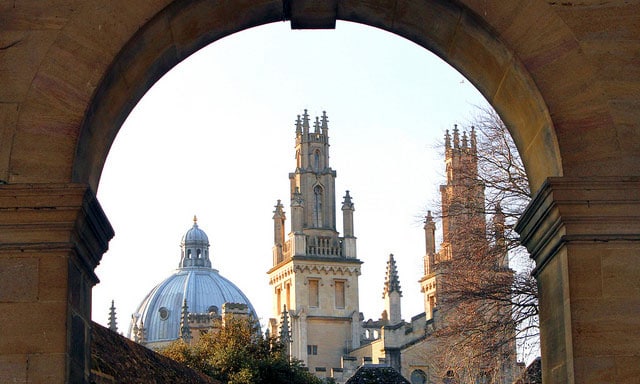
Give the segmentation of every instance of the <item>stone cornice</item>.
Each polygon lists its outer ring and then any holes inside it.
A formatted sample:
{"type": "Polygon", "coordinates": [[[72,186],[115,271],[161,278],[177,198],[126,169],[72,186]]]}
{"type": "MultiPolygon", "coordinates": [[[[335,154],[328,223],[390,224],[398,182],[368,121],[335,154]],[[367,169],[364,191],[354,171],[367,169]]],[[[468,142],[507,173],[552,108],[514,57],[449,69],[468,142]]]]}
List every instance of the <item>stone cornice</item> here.
{"type": "Polygon", "coordinates": [[[46,251],[59,250],[71,250],[88,275],[97,283],[98,280],[93,271],[100,261],[103,254],[107,250],[109,240],[113,237],[114,232],[94,194],[86,184],[12,184],[0,186],[0,253],[4,250],[46,251]]]}
{"type": "Polygon", "coordinates": [[[346,263],[341,259],[328,259],[332,261],[341,261],[338,263],[319,263],[310,261],[318,261],[314,258],[304,258],[296,257],[285,264],[278,265],[278,268],[273,268],[268,272],[269,276],[269,285],[277,284],[277,283],[286,279],[294,273],[314,273],[326,275],[359,276],[361,273],[360,265],[363,263],[358,260],[352,260],[346,263]]]}
{"type": "Polygon", "coordinates": [[[563,245],[569,242],[600,242],[623,241],[640,241],[640,177],[602,177],[586,178],[554,177],[547,179],[522,215],[515,228],[520,235],[522,244],[526,246],[537,265],[534,273],[538,273],[563,245]]]}

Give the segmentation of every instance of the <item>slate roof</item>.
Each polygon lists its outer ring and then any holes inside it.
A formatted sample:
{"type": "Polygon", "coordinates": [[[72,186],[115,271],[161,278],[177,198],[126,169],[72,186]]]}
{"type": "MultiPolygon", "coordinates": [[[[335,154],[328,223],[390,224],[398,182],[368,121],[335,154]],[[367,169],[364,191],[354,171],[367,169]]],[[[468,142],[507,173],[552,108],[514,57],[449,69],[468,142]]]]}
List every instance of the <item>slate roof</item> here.
{"type": "Polygon", "coordinates": [[[100,384],[151,384],[158,383],[203,384],[219,384],[221,383],[132,341],[92,321],[91,344],[91,383],[100,384]]]}
{"type": "Polygon", "coordinates": [[[411,384],[393,368],[385,365],[377,365],[365,364],[357,369],[353,376],[344,383],[347,384],[411,384]]]}

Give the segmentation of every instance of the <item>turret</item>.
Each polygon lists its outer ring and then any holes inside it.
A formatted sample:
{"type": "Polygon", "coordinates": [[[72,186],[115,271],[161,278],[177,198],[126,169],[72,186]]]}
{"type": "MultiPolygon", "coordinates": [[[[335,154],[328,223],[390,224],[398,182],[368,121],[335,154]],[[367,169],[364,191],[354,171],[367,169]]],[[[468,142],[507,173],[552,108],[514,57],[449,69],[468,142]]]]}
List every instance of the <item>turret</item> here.
{"type": "Polygon", "coordinates": [[[354,233],[354,221],[353,216],[355,209],[349,191],[347,190],[343,199],[342,207],[343,219],[343,256],[349,258],[357,258],[356,240],[354,233]]]}
{"type": "Polygon", "coordinates": [[[401,321],[401,300],[402,294],[395,260],[393,254],[390,254],[386,269],[386,275],[383,292],[383,298],[385,302],[385,310],[388,316],[389,325],[395,325],[401,321]]]}
{"type": "Polygon", "coordinates": [[[509,268],[507,249],[506,249],[505,226],[505,216],[501,208],[500,202],[495,205],[495,213],[493,216],[492,223],[494,235],[496,251],[498,258],[497,263],[500,268],[509,268]]]}
{"type": "Polygon", "coordinates": [[[274,205],[275,210],[273,211],[274,229],[274,243],[272,251],[273,251],[273,264],[276,265],[283,261],[284,257],[283,253],[283,249],[285,241],[285,225],[286,217],[280,200],[277,200],[275,207],[274,205]]]}
{"type": "Polygon", "coordinates": [[[435,259],[435,251],[436,247],[435,236],[435,232],[436,226],[430,210],[425,217],[424,225],[425,235],[425,244],[426,250],[424,258],[424,276],[431,274],[434,267],[435,259]]]}

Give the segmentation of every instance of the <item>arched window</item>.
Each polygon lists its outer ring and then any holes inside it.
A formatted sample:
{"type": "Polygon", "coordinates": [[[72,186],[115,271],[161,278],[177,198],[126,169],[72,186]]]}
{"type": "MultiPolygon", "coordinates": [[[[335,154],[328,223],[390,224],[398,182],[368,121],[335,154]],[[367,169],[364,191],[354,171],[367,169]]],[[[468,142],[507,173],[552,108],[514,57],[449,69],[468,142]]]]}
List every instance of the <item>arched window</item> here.
{"type": "Polygon", "coordinates": [[[412,371],[410,378],[411,384],[423,384],[427,383],[427,376],[424,371],[420,369],[415,369],[417,370],[412,371]]]}
{"type": "Polygon", "coordinates": [[[187,258],[190,259],[191,259],[191,249],[187,250],[187,258]]]}
{"type": "Polygon", "coordinates": [[[322,215],[323,195],[323,191],[321,186],[316,186],[314,189],[314,194],[313,217],[313,223],[316,228],[322,227],[322,215]]]}
{"type": "Polygon", "coordinates": [[[201,249],[197,249],[197,258],[200,259],[201,257],[201,249]]]}
{"type": "Polygon", "coordinates": [[[320,170],[320,165],[321,167],[320,160],[320,152],[321,151],[317,150],[314,152],[313,161],[313,168],[316,172],[320,170]]]}

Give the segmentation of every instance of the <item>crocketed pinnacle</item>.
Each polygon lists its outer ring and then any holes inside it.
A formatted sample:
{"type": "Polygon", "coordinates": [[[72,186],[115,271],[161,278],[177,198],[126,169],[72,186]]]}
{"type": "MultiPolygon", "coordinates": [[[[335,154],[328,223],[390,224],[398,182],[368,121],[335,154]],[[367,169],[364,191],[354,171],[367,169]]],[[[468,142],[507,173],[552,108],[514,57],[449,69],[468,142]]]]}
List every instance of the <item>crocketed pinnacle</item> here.
{"type": "Polygon", "coordinates": [[[386,275],[383,293],[383,297],[393,292],[398,292],[402,297],[402,293],[401,289],[395,260],[393,254],[390,254],[387,262],[386,275]]]}

